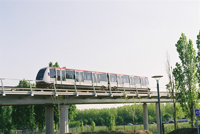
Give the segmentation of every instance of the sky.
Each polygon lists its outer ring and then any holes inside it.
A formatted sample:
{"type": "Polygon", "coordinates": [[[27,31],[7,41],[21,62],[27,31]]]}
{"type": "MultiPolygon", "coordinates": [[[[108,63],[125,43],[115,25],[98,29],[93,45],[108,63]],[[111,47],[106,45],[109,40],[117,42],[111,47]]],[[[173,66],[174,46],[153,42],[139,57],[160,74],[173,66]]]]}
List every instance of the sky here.
{"type": "MultiPolygon", "coordinates": [[[[149,86],[152,90],[156,90],[156,80],[151,78],[154,75],[163,75],[160,81],[160,91],[166,91],[165,86],[168,82],[166,68],[167,52],[170,58],[170,63],[173,67],[179,60],[175,45],[180,37],[182,32],[186,34],[188,40],[192,39],[195,49],[197,37],[200,29],[200,0],[141,0],[78,0],[27,0],[0,0],[0,56],[1,60],[0,69],[0,78],[6,78],[34,80],[39,69],[48,66],[49,62],[58,62],[61,67],[97,71],[144,76],[149,78],[149,86]]],[[[114,107],[119,105],[114,104],[112,105],[101,105],[107,107],[114,107]]],[[[77,108],[84,109],[86,105],[77,105],[77,108]]],[[[95,108],[100,106],[98,105],[88,105],[87,107],[95,108]]],[[[11,81],[4,81],[5,85],[10,85],[11,81]]]]}

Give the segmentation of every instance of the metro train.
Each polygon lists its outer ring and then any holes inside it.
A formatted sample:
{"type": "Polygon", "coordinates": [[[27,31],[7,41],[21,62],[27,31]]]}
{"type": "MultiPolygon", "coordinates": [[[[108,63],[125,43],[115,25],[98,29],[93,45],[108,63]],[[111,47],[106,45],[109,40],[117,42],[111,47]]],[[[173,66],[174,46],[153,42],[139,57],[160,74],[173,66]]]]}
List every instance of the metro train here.
{"type": "Polygon", "coordinates": [[[78,89],[87,89],[104,90],[108,90],[110,89],[115,91],[116,90],[136,90],[136,89],[140,90],[147,89],[149,90],[149,82],[147,77],[128,75],[119,74],[102,72],[93,71],[81,70],[64,68],[52,67],[46,67],[39,70],[37,75],[36,78],[36,87],[41,88],[54,88],[54,83],[56,88],[73,88],[74,90],[75,86],[78,89]]]}

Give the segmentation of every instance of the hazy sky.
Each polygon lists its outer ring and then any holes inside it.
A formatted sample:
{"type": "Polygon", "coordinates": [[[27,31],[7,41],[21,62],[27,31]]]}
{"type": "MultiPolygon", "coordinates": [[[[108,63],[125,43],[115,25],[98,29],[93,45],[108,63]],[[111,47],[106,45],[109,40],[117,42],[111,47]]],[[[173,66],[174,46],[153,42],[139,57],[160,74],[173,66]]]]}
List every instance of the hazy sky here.
{"type": "Polygon", "coordinates": [[[35,79],[37,73],[40,68],[48,66],[49,61],[58,62],[61,67],[89,70],[145,76],[149,77],[150,87],[152,90],[156,90],[156,81],[150,77],[159,73],[164,76],[160,81],[160,89],[165,92],[165,85],[168,81],[166,71],[166,53],[169,53],[172,67],[179,60],[175,45],[182,32],[185,33],[188,38],[192,39],[196,49],[196,41],[200,28],[200,1],[170,0],[153,1],[115,0],[64,0],[31,0],[27,1],[23,0],[0,0],[0,56],[1,60],[0,69],[0,78],[35,79]]]}

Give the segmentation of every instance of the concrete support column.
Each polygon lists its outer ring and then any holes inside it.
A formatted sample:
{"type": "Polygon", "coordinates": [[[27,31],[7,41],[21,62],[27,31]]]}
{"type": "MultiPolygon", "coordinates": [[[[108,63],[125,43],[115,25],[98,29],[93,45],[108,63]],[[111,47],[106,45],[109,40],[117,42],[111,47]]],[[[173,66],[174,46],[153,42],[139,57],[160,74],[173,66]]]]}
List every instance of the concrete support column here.
{"type": "Polygon", "coordinates": [[[143,105],[143,118],[144,130],[149,130],[148,121],[148,113],[147,104],[145,102],[143,105]]]}
{"type": "MultiPolygon", "coordinates": [[[[159,110],[158,103],[156,103],[156,114],[157,128],[157,134],[160,134],[160,125],[159,114],[159,110]]],[[[161,120],[162,120],[162,119],[161,118],[161,120]]]]}
{"type": "Polygon", "coordinates": [[[53,106],[46,106],[45,109],[45,118],[46,130],[46,134],[54,134],[54,129],[53,125],[54,119],[54,115],[53,106]]]}
{"type": "Polygon", "coordinates": [[[68,117],[68,105],[60,105],[60,134],[70,133],[69,132],[68,117]]]}

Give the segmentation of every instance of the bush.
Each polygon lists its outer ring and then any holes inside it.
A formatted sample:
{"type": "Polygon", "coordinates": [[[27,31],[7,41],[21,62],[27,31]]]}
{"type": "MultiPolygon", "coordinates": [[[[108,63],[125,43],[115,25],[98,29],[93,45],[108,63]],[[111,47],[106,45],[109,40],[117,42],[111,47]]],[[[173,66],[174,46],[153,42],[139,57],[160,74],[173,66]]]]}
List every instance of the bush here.
{"type": "Polygon", "coordinates": [[[92,121],[91,126],[91,130],[93,133],[95,129],[95,125],[96,126],[94,121],[92,121]]]}
{"type": "Polygon", "coordinates": [[[84,132],[84,126],[82,121],[81,124],[81,132],[84,132]]]}
{"type": "Polygon", "coordinates": [[[81,125],[80,121],[72,121],[74,122],[69,122],[69,127],[79,127],[81,125]]]}
{"type": "Polygon", "coordinates": [[[108,130],[111,131],[115,130],[115,116],[112,114],[110,114],[107,118],[106,123],[108,130]]]}

